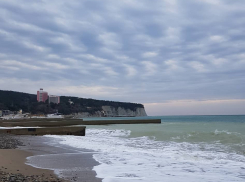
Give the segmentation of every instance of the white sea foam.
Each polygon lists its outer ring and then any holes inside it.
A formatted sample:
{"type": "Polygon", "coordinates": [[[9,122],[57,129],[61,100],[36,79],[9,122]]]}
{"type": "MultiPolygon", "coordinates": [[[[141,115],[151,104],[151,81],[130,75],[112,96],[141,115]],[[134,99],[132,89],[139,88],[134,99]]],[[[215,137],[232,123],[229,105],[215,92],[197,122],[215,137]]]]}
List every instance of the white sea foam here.
{"type": "Polygon", "coordinates": [[[62,144],[69,145],[73,147],[90,149],[99,152],[94,154],[94,158],[101,163],[99,166],[94,167],[94,169],[97,173],[97,177],[103,178],[103,182],[135,182],[139,181],[144,182],[161,182],[165,181],[182,182],[188,181],[189,182],[206,182],[210,181],[221,182],[245,182],[245,156],[234,153],[228,152],[225,147],[220,144],[215,144],[199,143],[193,144],[185,142],[180,143],[172,142],[157,141],[148,137],[128,138],[130,131],[126,130],[87,129],[85,137],[71,136],[46,136],[49,137],[58,138],[62,144]]]}
{"type": "Polygon", "coordinates": [[[215,133],[215,135],[221,134],[224,133],[230,135],[233,133],[236,133],[234,132],[229,132],[224,130],[220,131],[216,129],[214,133],[215,133]]]}
{"type": "Polygon", "coordinates": [[[25,127],[18,126],[14,127],[0,127],[0,129],[18,129],[31,128],[42,128],[40,127],[25,127]]]}

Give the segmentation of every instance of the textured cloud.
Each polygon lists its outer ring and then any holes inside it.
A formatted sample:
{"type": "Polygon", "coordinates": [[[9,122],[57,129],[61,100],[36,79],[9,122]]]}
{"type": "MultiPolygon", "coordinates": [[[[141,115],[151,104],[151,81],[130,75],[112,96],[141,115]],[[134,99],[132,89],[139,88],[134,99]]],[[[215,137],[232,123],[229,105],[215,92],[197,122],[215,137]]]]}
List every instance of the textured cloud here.
{"type": "Polygon", "coordinates": [[[94,97],[98,99],[103,99],[149,103],[164,102],[170,100],[213,100],[245,99],[245,34],[245,8],[243,0],[230,1],[226,0],[161,0],[157,1],[125,0],[118,1],[108,0],[89,0],[79,1],[75,0],[31,1],[27,3],[23,0],[0,0],[0,65],[1,89],[16,90],[34,93],[40,86],[60,94],[73,95],[84,97],[94,97]]]}

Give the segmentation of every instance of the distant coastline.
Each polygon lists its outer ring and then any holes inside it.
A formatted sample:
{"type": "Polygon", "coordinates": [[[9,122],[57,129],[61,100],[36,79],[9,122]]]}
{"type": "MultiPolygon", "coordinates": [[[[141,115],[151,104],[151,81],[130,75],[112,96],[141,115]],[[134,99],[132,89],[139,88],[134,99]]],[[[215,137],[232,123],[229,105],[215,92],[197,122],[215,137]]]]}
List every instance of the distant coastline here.
{"type": "Polygon", "coordinates": [[[143,104],[135,103],[110,101],[100,100],[81,98],[76,97],[60,96],[60,103],[56,104],[57,103],[42,102],[38,102],[36,94],[21,93],[23,92],[8,91],[0,90],[0,117],[6,115],[15,115],[12,119],[18,115],[22,118],[26,116],[21,115],[24,114],[28,117],[45,117],[49,114],[62,115],[71,115],[76,118],[87,117],[128,117],[147,116],[143,104]]]}

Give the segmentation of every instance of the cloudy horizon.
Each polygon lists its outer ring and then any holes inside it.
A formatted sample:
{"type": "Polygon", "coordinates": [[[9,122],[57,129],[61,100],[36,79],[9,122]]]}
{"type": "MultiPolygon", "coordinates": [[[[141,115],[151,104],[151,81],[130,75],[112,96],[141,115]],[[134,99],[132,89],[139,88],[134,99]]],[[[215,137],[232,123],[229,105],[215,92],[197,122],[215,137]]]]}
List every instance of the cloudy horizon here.
{"type": "Polygon", "coordinates": [[[226,0],[160,0],[156,1],[144,0],[124,0],[118,1],[106,0],[102,1],[96,0],[71,1],[57,0],[50,1],[44,0],[27,2],[23,0],[0,0],[0,90],[11,90],[35,94],[40,87],[52,94],[117,101],[141,103],[145,105],[148,115],[231,114],[245,114],[245,28],[245,4],[243,0],[230,1],[226,0]]]}

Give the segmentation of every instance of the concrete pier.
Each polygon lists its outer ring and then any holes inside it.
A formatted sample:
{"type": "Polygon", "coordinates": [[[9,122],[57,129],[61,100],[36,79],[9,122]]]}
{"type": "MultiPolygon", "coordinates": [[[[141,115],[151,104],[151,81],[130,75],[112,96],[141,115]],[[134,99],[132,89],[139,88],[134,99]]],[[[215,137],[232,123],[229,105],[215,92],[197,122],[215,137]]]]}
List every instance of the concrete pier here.
{"type": "Polygon", "coordinates": [[[80,119],[66,119],[52,118],[54,119],[47,118],[48,119],[44,118],[40,119],[27,119],[9,120],[5,120],[1,122],[0,121],[0,126],[3,127],[13,127],[17,126],[26,127],[53,127],[64,126],[79,125],[83,125],[80,123],[84,120],[80,119]]]}
{"type": "Polygon", "coordinates": [[[53,127],[35,128],[22,128],[4,129],[0,129],[0,134],[4,133],[18,135],[48,135],[46,134],[53,135],[70,135],[81,136],[85,136],[85,131],[86,127],[85,126],[82,126],[78,127],[53,127]]]}
{"type": "Polygon", "coordinates": [[[161,119],[147,119],[135,120],[131,119],[133,120],[96,120],[82,121],[83,125],[101,125],[118,124],[159,124],[161,123],[161,119]]]}
{"type": "Polygon", "coordinates": [[[43,118],[45,119],[34,119],[14,120],[8,120],[0,122],[0,126],[3,127],[13,127],[17,126],[26,127],[55,127],[62,126],[81,125],[100,125],[119,124],[159,124],[161,123],[161,119],[149,119],[133,120],[135,119],[129,120],[93,120],[85,121],[81,119],[47,119],[43,118]]]}

